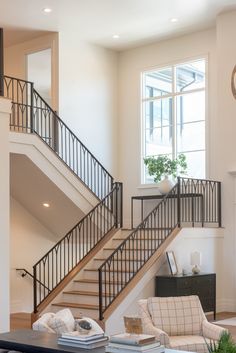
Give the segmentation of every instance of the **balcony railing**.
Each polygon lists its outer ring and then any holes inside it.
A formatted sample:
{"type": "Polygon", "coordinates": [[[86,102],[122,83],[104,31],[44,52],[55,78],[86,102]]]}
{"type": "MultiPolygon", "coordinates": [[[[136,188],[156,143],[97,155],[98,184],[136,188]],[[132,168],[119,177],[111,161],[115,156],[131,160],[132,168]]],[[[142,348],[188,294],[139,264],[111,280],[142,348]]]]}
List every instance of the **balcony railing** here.
{"type": "Polygon", "coordinates": [[[15,78],[8,76],[3,76],[4,88],[3,86],[4,97],[12,100],[12,111],[10,121],[10,127],[12,131],[27,133],[34,133],[56,153],[56,154],[70,169],[101,201],[112,189],[114,180],[110,174],[64,122],[63,122],[58,115],[40,95],[34,88],[33,83],[28,81],[15,78]]]}

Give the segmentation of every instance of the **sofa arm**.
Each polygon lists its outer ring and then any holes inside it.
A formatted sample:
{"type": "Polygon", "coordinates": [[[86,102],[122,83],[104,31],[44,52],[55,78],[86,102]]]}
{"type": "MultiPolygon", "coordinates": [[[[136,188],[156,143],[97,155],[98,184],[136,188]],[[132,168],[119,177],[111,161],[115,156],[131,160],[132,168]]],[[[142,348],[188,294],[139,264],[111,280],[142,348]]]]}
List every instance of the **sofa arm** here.
{"type": "Polygon", "coordinates": [[[148,334],[155,335],[156,339],[160,341],[161,344],[167,347],[169,346],[170,342],[168,334],[162,330],[154,326],[147,307],[147,300],[140,300],[138,301],[139,309],[139,314],[141,318],[142,324],[143,333],[148,334]]]}
{"type": "Polygon", "coordinates": [[[218,341],[222,333],[226,331],[227,333],[227,329],[221,327],[211,323],[206,320],[205,319],[202,323],[202,332],[204,337],[207,338],[218,341]]]}
{"type": "Polygon", "coordinates": [[[170,343],[169,337],[167,333],[162,330],[152,325],[148,324],[143,328],[143,333],[152,335],[156,335],[155,336],[158,341],[160,341],[161,345],[165,345],[163,346],[168,347],[170,343]]]}

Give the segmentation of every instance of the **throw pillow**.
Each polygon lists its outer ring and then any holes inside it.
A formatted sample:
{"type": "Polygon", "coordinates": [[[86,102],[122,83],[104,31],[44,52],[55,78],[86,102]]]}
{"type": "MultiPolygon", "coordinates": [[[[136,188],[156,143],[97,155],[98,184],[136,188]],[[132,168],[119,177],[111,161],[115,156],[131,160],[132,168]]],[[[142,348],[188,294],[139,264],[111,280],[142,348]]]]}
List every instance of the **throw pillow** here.
{"type": "Polygon", "coordinates": [[[56,333],[60,334],[66,332],[70,332],[74,331],[75,327],[75,321],[70,309],[63,309],[55,314],[55,316],[50,319],[48,323],[48,324],[52,330],[53,329],[56,333]]]}

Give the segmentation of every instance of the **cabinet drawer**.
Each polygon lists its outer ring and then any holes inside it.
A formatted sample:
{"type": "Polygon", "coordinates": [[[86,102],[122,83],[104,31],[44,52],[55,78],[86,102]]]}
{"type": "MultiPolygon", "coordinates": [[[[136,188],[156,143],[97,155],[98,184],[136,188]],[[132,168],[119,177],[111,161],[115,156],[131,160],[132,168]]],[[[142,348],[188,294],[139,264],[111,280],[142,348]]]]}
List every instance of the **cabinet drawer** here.
{"type": "Polygon", "coordinates": [[[192,284],[193,288],[198,289],[199,287],[202,288],[208,288],[212,290],[214,290],[215,284],[215,276],[205,276],[199,277],[201,276],[194,278],[193,276],[192,280],[192,284]]]}
{"type": "Polygon", "coordinates": [[[181,279],[177,281],[177,286],[178,290],[187,289],[192,287],[192,283],[191,278],[181,278],[181,279]]]}

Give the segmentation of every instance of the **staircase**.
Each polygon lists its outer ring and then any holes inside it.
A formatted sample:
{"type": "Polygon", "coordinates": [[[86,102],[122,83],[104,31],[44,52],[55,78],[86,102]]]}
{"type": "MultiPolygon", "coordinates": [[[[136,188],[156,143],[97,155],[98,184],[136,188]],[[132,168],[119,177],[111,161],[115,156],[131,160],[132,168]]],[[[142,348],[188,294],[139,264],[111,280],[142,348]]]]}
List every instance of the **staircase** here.
{"type": "Polygon", "coordinates": [[[76,317],[83,316],[88,316],[97,320],[99,316],[99,292],[98,269],[103,262],[113,253],[119,244],[129,235],[130,231],[128,230],[118,230],[113,236],[97,254],[91,260],[88,264],[73,280],[63,291],[56,300],[53,301],[50,310],[57,311],[61,308],[70,307],[76,317]]]}
{"type": "Polygon", "coordinates": [[[12,100],[12,112],[10,122],[10,129],[21,133],[34,134],[40,138],[86,186],[97,198],[98,204],[81,220],[50,250],[33,266],[34,298],[34,313],[38,314],[44,311],[53,310],[57,311],[59,308],[70,307],[76,317],[83,315],[102,320],[106,320],[145,273],[163,253],[182,227],[186,225],[197,226],[212,226],[221,227],[221,183],[216,181],[182,178],[178,178],[177,183],[169,193],[164,196],[157,205],[133,231],[117,230],[122,228],[122,184],[114,182],[113,178],[99,162],[34,89],[33,83],[4,75],[4,96],[12,100]]]}

